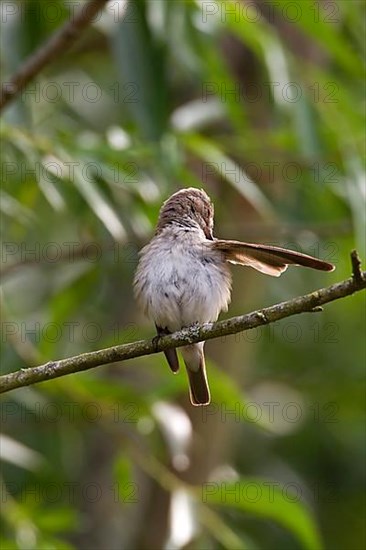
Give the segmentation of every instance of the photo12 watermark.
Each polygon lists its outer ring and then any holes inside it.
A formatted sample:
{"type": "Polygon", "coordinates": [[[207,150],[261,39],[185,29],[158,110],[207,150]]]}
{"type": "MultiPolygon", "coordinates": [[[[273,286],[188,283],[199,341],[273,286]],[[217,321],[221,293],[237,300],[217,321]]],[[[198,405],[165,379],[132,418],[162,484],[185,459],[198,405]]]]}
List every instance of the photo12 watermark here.
{"type": "Polygon", "coordinates": [[[338,403],[333,401],[324,403],[314,402],[307,404],[303,402],[291,401],[282,402],[273,400],[260,403],[253,400],[251,401],[238,401],[228,404],[225,402],[218,403],[214,402],[207,406],[200,409],[202,423],[206,423],[213,417],[217,419],[222,423],[230,422],[239,423],[245,420],[246,422],[257,423],[263,421],[268,425],[275,424],[296,424],[302,422],[307,419],[316,424],[328,424],[339,423],[339,418],[340,408],[338,403]]]}
{"type": "Polygon", "coordinates": [[[38,321],[31,322],[21,321],[3,321],[1,324],[1,344],[10,344],[15,341],[24,344],[28,342],[35,344],[46,343],[55,344],[61,342],[66,342],[70,344],[77,343],[96,344],[102,341],[106,338],[112,338],[115,345],[127,343],[138,338],[140,329],[139,324],[132,322],[124,324],[115,323],[103,325],[95,321],[71,321],[57,322],[51,321],[42,323],[38,321]]]}
{"type": "Polygon", "coordinates": [[[242,502],[251,503],[257,503],[262,500],[267,503],[275,504],[281,500],[291,503],[307,500],[313,503],[326,502],[330,503],[337,501],[336,487],[336,483],[314,483],[310,486],[306,488],[297,481],[292,481],[284,483],[269,480],[267,481],[259,482],[254,481],[230,482],[208,482],[202,485],[201,492],[201,498],[203,503],[218,502],[222,504],[233,502],[238,503],[242,502]]]}
{"type": "Polygon", "coordinates": [[[104,246],[100,243],[96,242],[89,242],[83,243],[79,241],[69,241],[59,242],[55,241],[43,242],[36,241],[32,243],[26,242],[3,241],[0,248],[2,265],[11,267],[18,264],[56,264],[60,261],[71,264],[82,261],[90,263],[98,263],[105,255],[112,259],[113,263],[119,264],[124,263],[136,265],[138,260],[139,247],[136,242],[130,242],[122,243],[114,242],[104,246]]]}
{"type": "Polygon", "coordinates": [[[1,481],[1,502],[4,504],[8,502],[12,502],[15,497],[21,504],[61,504],[76,505],[81,502],[91,504],[95,504],[105,500],[111,499],[114,503],[131,504],[135,504],[139,502],[140,496],[140,488],[138,484],[132,481],[123,483],[116,482],[108,485],[103,485],[93,481],[83,483],[74,481],[37,483],[20,483],[12,481],[1,481]]]}
{"type": "MultiPolygon", "coordinates": [[[[1,24],[9,24],[19,19],[22,23],[31,18],[34,23],[48,23],[61,25],[74,20],[76,16],[87,14],[90,9],[89,3],[82,0],[64,0],[60,3],[54,0],[43,0],[39,1],[27,0],[5,0],[1,2],[0,18],[1,24]]],[[[139,22],[138,13],[138,7],[132,3],[128,3],[128,10],[127,7],[127,2],[119,0],[111,0],[100,10],[94,14],[91,20],[92,23],[99,23],[106,15],[110,21],[116,23],[133,24],[139,22]]]]}
{"type": "MultiPolygon", "coordinates": [[[[46,103],[53,104],[64,101],[70,104],[79,104],[82,102],[94,105],[104,102],[108,100],[116,104],[124,104],[137,103],[141,100],[140,87],[136,82],[121,82],[115,81],[102,87],[97,83],[93,81],[87,81],[67,80],[63,81],[59,80],[55,81],[50,80],[45,82],[36,81],[29,84],[26,89],[22,90],[18,96],[18,100],[22,102],[28,102],[34,104],[46,103]]],[[[3,81],[2,86],[4,93],[14,93],[16,89],[15,85],[11,82],[3,81]]]]}
{"type": "MultiPolygon", "coordinates": [[[[289,344],[297,344],[301,342],[311,342],[315,344],[321,343],[324,344],[338,344],[341,340],[339,332],[340,328],[339,324],[335,322],[327,322],[321,323],[318,321],[306,326],[300,322],[291,320],[275,324],[271,324],[264,326],[259,326],[243,332],[239,332],[230,337],[230,341],[234,340],[235,345],[244,342],[250,344],[264,343],[267,345],[280,341],[289,344]]],[[[229,337],[223,335],[220,342],[225,343],[229,337]]]]}
{"type": "Polygon", "coordinates": [[[6,401],[1,403],[0,409],[1,421],[4,427],[11,424],[15,421],[22,424],[38,424],[42,423],[53,424],[64,422],[68,424],[79,423],[84,423],[95,424],[107,417],[109,421],[118,424],[135,424],[139,422],[142,412],[137,404],[133,401],[121,403],[117,401],[106,404],[96,401],[91,401],[86,403],[82,403],[75,401],[36,401],[31,404],[26,404],[13,401],[6,401]]]}
{"type": "Polygon", "coordinates": [[[202,103],[206,103],[210,98],[214,97],[222,103],[232,102],[237,103],[255,103],[261,101],[266,101],[270,103],[275,99],[285,103],[293,104],[304,100],[305,95],[312,103],[339,103],[339,85],[333,81],[322,83],[318,82],[314,82],[306,84],[293,81],[288,82],[270,81],[260,83],[248,81],[244,84],[237,82],[230,84],[224,81],[207,81],[202,83],[201,94],[202,103]]]}
{"type": "Polygon", "coordinates": [[[99,179],[110,181],[115,184],[121,183],[128,184],[134,184],[139,182],[141,178],[140,169],[137,163],[129,161],[122,163],[114,163],[110,165],[104,165],[94,161],[81,162],[77,161],[63,161],[54,157],[47,157],[32,164],[24,161],[17,162],[9,161],[3,161],[1,164],[1,177],[3,182],[6,183],[16,178],[17,182],[25,183],[32,179],[38,181],[42,180],[46,183],[52,183],[56,180],[61,180],[74,181],[77,176],[88,182],[94,182],[99,179]]]}
{"type": "Polygon", "coordinates": [[[257,163],[253,161],[246,162],[242,165],[236,165],[226,162],[202,162],[201,167],[201,177],[203,182],[207,183],[217,174],[224,178],[229,178],[236,183],[238,183],[250,175],[256,181],[263,181],[267,184],[272,184],[278,181],[294,184],[302,181],[305,176],[310,176],[313,183],[330,184],[338,184],[341,180],[341,173],[338,165],[334,162],[330,162],[326,161],[322,162],[316,161],[308,165],[303,165],[295,161],[290,161],[282,163],[277,160],[273,161],[265,160],[261,163],[257,163]]]}
{"type": "Polygon", "coordinates": [[[219,2],[212,0],[204,0],[200,3],[201,15],[201,20],[203,24],[217,22],[224,24],[229,22],[234,23],[250,23],[254,24],[263,23],[274,23],[279,20],[294,24],[298,23],[305,18],[306,22],[329,24],[333,25],[341,21],[341,14],[338,2],[334,1],[319,2],[310,0],[305,2],[294,1],[282,2],[274,0],[269,1],[263,0],[259,2],[252,0],[242,2],[238,1],[224,2],[219,2]]]}

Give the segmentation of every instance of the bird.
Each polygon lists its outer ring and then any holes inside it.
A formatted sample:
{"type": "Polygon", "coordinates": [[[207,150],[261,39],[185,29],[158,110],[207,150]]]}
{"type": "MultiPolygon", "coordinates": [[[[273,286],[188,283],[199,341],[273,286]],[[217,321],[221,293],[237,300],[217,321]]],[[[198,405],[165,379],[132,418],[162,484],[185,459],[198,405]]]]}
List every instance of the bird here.
{"type": "MultiPolygon", "coordinates": [[[[148,244],[141,249],[133,284],[135,299],[144,312],[155,324],[158,337],[169,334],[192,325],[216,321],[221,311],[227,311],[230,302],[232,280],[229,264],[237,264],[250,267],[260,272],[277,278],[292,264],[329,272],[335,269],[334,265],[311,256],[280,247],[229,240],[218,239],[213,236],[214,218],[214,206],[210,198],[203,189],[190,187],[178,190],[165,201],[161,207],[154,236],[148,244]]],[[[188,376],[191,403],[195,406],[204,406],[210,404],[210,392],[207,377],[204,352],[204,342],[194,343],[180,348],[188,376]]],[[[177,373],[179,369],[178,351],[174,348],[164,351],[168,363],[173,373],[177,373]]]]}

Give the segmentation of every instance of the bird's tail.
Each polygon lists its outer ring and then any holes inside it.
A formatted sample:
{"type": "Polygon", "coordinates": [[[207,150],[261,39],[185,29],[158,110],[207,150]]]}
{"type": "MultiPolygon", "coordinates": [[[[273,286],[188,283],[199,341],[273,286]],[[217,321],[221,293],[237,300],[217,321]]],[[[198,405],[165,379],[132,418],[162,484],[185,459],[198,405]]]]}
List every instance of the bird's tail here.
{"type": "Polygon", "coordinates": [[[183,358],[185,363],[189,381],[191,403],[196,406],[208,405],[210,402],[210,394],[206,372],[205,360],[203,351],[204,343],[200,343],[191,345],[181,348],[183,358]]]}

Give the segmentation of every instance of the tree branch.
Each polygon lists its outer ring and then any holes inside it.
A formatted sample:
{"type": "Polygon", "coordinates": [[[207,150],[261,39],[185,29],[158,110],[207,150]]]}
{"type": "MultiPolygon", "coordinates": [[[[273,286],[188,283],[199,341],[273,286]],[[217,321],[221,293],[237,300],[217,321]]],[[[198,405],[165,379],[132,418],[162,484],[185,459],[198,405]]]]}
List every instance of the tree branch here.
{"type": "Polygon", "coordinates": [[[19,95],[19,94],[40,71],[60,54],[65,52],[77,39],[82,31],[88,26],[99,11],[104,7],[108,0],[92,0],[80,9],[74,17],[73,17],[58,30],[30,56],[25,61],[18,71],[13,76],[10,81],[3,84],[1,88],[0,99],[0,111],[9,103],[19,95]]]}
{"type": "Polygon", "coordinates": [[[0,393],[5,393],[14,389],[57,378],[65,375],[79,372],[103,365],[160,352],[170,348],[178,347],[245,331],[262,325],[266,325],[290,316],[306,312],[314,312],[322,310],[321,306],[325,304],[353,294],[366,288],[366,272],[360,271],[360,262],[357,254],[354,250],[351,255],[353,270],[353,276],[348,279],[305,295],[244,315],[213,323],[207,323],[203,325],[194,325],[172,334],[149,340],[120,345],[55,361],[50,361],[42,365],[20,370],[0,377],[0,393]]]}

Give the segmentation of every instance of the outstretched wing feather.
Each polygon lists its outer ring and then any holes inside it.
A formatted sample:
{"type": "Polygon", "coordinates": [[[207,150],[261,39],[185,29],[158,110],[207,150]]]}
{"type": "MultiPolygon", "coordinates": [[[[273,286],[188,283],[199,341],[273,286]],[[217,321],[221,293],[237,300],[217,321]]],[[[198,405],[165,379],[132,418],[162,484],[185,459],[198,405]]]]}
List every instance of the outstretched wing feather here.
{"type": "Polygon", "coordinates": [[[278,277],[287,269],[288,265],[298,265],[324,271],[334,271],[334,265],[309,255],[278,247],[267,245],[248,243],[230,240],[222,240],[216,239],[213,244],[215,249],[223,253],[226,260],[231,263],[249,266],[261,272],[269,275],[278,277]]]}

